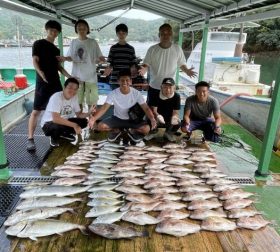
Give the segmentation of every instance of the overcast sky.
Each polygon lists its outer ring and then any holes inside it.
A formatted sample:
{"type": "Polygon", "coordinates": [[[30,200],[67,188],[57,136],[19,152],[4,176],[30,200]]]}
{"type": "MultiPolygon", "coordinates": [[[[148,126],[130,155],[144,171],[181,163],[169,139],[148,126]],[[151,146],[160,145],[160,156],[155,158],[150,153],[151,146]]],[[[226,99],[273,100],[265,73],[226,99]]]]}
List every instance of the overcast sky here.
{"type": "MultiPolygon", "coordinates": [[[[130,10],[121,17],[123,17],[135,19],[137,19],[152,20],[157,19],[162,17],[145,11],[141,10],[131,9],[133,10],[130,10]]],[[[118,10],[113,12],[107,13],[105,14],[107,15],[114,16],[114,17],[118,16],[126,10],[118,10]]]]}

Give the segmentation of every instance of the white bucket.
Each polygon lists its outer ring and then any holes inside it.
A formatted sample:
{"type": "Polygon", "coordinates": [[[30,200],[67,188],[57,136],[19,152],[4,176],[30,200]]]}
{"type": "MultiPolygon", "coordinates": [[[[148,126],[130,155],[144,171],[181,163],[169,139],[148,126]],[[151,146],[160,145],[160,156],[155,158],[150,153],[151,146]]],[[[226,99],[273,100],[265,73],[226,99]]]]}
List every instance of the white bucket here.
{"type": "Polygon", "coordinates": [[[253,70],[248,70],[247,72],[246,79],[246,83],[251,84],[255,84],[259,83],[260,73],[259,71],[253,70]]]}

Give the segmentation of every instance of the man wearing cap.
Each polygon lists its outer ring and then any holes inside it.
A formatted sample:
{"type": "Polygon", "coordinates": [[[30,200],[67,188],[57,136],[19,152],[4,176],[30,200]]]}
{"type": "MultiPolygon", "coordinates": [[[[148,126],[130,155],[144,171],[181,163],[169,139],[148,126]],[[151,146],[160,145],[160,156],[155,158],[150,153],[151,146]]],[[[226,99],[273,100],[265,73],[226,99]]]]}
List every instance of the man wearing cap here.
{"type": "Polygon", "coordinates": [[[183,132],[187,133],[187,139],[189,140],[193,130],[202,130],[204,135],[203,140],[207,140],[215,142],[219,142],[219,136],[221,133],[221,117],[219,105],[217,99],[209,95],[209,83],[202,81],[195,84],[195,94],[187,98],[185,103],[183,123],[181,129],[183,132]],[[214,118],[212,118],[212,113],[214,118]]]}
{"type": "Polygon", "coordinates": [[[149,68],[150,77],[149,86],[147,97],[147,105],[151,106],[150,102],[157,98],[160,92],[162,82],[164,78],[170,77],[174,78],[178,67],[186,74],[191,77],[196,77],[197,73],[193,71],[193,67],[189,68],[187,66],[185,56],[181,47],[176,44],[172,43],[172,39],[173,33],[172,28],[169,24],[165,23],[159,27],[159,34],[160,42],[157,44],[150,47],[147,52],[143,62],[144,63],[139,72],[143,76],[149,68]]]}
{"type": "MultiPolygon", "coordinates": [[[[180,128],[180,120],[179,116],[180,104],[180,95],[175,92],[175,83],[174,79],[170,78],[165,78],[162,83],[160,92],[158,98],[151,101],[150,105],[154,114],[157,119],[158,124],[158,128],[166,128],[165,132],[163,136],[172,142],[176,140],[174,133],[180,128]]],[[[157,132],[151,133],[144,138],[147,140],[154,138],[157,134],[157,132]]]]}

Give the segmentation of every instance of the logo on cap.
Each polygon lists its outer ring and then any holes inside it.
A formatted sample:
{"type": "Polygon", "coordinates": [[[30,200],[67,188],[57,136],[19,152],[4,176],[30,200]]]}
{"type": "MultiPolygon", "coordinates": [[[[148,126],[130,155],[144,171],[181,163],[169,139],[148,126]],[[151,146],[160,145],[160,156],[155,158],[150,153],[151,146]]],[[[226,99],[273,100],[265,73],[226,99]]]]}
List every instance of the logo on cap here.
{"type": "Polygon", "coordinates": [[[173,78],[164,78],[163,82],[161,83],[164,84],[175,85],[175,80],[174,82],[173,78]]]}

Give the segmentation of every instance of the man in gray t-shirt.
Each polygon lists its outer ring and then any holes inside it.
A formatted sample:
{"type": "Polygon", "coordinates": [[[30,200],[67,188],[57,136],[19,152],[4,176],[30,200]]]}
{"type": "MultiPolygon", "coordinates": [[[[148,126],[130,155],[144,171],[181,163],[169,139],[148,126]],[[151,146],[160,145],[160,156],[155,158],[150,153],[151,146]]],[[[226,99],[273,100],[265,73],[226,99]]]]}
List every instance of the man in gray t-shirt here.
{"type": "Polygon", "coordinates": [[[190,138],[192,131],[198,129],[203,131],[204,137],[207,140],[215,142],[219,141],[219,136],[221,132],[221,118],[219,106],[217,99],[209,95],[209,85],[206,81],[202,81],[196,84],[195,89],[196,94],[187,98],[186,100],[184,112],[183,124],[181,128],[183,132],[187,133],[187,137],[190,138]],[[212,113],[215,118],[212,118],[212,113]]]}

